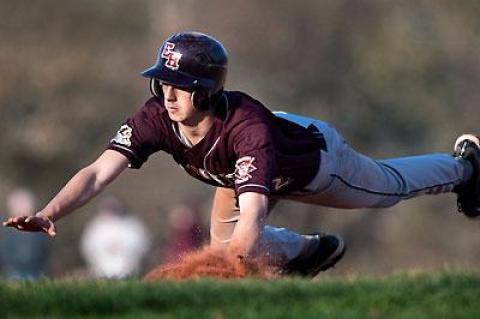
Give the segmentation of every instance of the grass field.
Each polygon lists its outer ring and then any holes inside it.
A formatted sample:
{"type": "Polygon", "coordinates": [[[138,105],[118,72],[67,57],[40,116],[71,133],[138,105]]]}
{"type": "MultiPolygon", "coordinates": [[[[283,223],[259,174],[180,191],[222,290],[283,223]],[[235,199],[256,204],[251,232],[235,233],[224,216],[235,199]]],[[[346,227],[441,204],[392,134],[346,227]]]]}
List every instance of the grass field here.
{"type": "Polygon", "coordinates": [[[385,278],[329,278],[312,281],[292,279],[270,281],[255,279],[228,281],[205,280],[173,282],[143,283],[139,281],[70,281],[10,282],[0,281],[0,318],[196,318],[212,318],[216,319],[237,318],[356,318],[480,318],[480,274],[468,273],[457,271],[447,271],[434,274],[399,274],[385,278]]]}

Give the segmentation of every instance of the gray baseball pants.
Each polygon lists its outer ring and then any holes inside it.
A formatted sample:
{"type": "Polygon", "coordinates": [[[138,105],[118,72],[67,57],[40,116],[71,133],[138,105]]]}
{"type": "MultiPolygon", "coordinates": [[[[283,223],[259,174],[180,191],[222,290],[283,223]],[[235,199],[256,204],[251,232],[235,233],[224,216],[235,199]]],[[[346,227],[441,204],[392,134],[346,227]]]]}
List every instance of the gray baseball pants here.
{"type": "MultiPolygon", "coordinates": [[[[468,179],[471,173],[471,168],[465,161],[456,159],[449,154],[441,153],[381,160],[375,160],[361,154],[352,149],[334,127],[322,121],[277,111],[275,115],[306,127],[314,125],[323,136],[326,142],[326,150],[321,150],[321,162],[320,167],[316,175],[303,191],[290,194],[286,198],[296,201],[331,207],[351,209],[358,208],[377,208],[390,207],[402,200],[425,194],[438,194],[452,191],[455,186],[468,179]]],[[[280,260],[287,261],[299,255],[308,246],[306,237],[284,228],[266,226],[261,237],[261,251],[277,264],[280,260]]]]}

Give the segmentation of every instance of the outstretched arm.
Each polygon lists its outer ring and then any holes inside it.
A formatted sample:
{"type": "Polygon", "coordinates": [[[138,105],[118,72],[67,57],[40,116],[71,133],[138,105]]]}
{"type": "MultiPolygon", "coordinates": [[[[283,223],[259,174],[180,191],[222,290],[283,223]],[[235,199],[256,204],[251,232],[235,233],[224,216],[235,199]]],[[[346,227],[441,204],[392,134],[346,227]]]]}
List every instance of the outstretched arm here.
{"type": "Polygon", "coordinates": [[[129,162],[125,156],[118,152],[111,150],[106,150],[97,160],[74,175],[58,194],[40,211],[34,216],[26,216],[9,218],[3,225],[7,227],[13,227],[25,231],[42,231],[47,233],[52,237],[56,235],[55,227],[53,223],[57,220],[71,213],[76,209],[82,206],[99,193],[127,167],[129,162]]]}
{"type": "Polygon", "coordinates": [[[265,221],[268,213],[268,197],[262,194],[253,192],[246,192],[239,195],[240,217],[235,227],[229,247],[230,253],[237,257],[239,256],[248,258],[256,256],[261,252],[257,252],[260,237],[265,225],[265,221]]]}

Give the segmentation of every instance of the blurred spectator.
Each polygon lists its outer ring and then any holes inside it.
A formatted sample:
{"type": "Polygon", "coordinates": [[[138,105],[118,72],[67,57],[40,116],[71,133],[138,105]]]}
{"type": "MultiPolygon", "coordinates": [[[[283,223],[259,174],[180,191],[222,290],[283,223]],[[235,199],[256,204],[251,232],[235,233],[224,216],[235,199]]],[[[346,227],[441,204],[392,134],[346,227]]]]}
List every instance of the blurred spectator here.
{"type": "MultiPolygon", "coordinates": [[[[9,279],[36,279],[42,276],[48,257],[48,236],[42,233],[33,233],[19,232],[10,228],[3,228],[3,234],[0,246],[0,253],[3,266],[3,273],[9,279]]],[[[36,204],[36,200],[34,194],[30,191],[26,189],[17,189],[10,194],[7,198],[7,213],[8,217],[15,217],[35,214],[36,204]]]]}
{"type": "Polygon", "coordinates": [[[163,261],[167,263],[177,261],[181,256],[189,251],[199,248],[202,244],[204,240],[204,235],[205,233],[201,225],[199,218],[199,214],[192,206],[184,205],[178,205],[169,211],[168,216],[168,232],[169,234],[164,249],[163,261]]]}
{"type": "Polygon", "coordinates": [[[123,278],[136,275],[140,271],[142,260],[149,248],[149,241],[146,229],[141,221],[136,217],[128,213],[126,207],[119,199],[112,197],[107,197],[102,200],[97,216],[87,225],[82,236],[81,243],[81,251],[89,267],[92,274],[97,277],[112,278],[123,278]]]}

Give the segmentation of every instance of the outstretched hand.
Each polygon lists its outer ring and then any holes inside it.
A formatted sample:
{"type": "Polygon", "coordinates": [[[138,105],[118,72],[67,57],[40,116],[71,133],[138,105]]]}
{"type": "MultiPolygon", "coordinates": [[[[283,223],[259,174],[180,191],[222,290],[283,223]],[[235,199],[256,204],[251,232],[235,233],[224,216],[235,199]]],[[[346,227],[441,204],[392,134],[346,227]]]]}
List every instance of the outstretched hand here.
{"type": "Polygon", "coordinates": [[[8,227],[12,227],[22,231],[39,232],[44,232],[51,237],[56,237],[56,229],[54,223],[50,219],[46,217],[34,216],[22,216],[20,217],[11,217],[3,223],[3,226],[8,227]]]}

